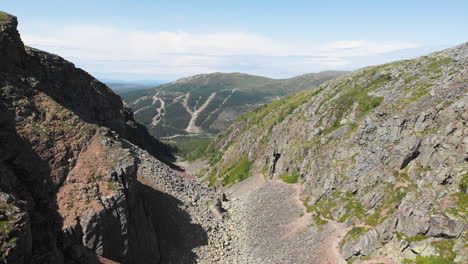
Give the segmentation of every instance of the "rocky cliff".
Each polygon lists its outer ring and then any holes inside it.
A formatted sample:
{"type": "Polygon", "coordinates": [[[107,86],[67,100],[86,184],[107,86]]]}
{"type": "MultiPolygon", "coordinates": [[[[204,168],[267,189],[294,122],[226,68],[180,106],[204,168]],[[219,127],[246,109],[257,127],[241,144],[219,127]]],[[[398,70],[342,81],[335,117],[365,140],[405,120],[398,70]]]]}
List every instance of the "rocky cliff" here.
{"type": "Polygon", "coordinates": [[[205,150],[204,158],[211,164],[199,172],[213,185],[232,185],[253,175],[263,174],[268,179],[276,178],[292,184],[301,184],[304,188],[301,197],[314,222],[317,231],[333,223],[346,224],[347,235],[340,242],[342,256],[351,263],[466,263],[467,222],[468,146],[467,136],[468,78],[468,43],[456,47],[417,58],[364,68],[328,82],[314,89],[298,93],[260,108],[242,117],[205,150]]]}
{"type": "Polygon", "coordinates": [[[132,113],[110,89],[82,70],[58,56],[24,46],[17,31],[17,18],[0,12],[0,227],[0,263],[191,263],[202,254],[206,260],[220,259],[219,246],[224,238],[219,237],[220,214],[209,205],[217,198],[211,190],[170,168],[160,160],[167,162],[172,157],[167,147],[149,135],[146,128],[134,121],[132,113]]]}

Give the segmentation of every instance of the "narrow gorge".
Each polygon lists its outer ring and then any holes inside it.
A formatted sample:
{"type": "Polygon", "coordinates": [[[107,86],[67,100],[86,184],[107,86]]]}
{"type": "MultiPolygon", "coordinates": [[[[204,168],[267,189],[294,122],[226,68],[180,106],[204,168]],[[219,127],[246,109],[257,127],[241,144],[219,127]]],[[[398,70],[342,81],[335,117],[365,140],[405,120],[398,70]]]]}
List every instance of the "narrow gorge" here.
{"type": "Polygon", "coordinates": [[[172,264],[210,263],[265,264],[468,263],[467,241],[468,175],[468,43],[416,58],[363,68],[349,73],[332,71],[277,80],[237,73],[197,75],[155,88],[120,96],[85,71],[59,56],[24,45],[17,29],[18,22],[15,16],[0,11],[0,263],[24,264],[139,263],[172,264]],[[172,147],[154,137],[204,132],[216,134],[207,146],[201,145],[182,160],[174,155],[172,147]]]}

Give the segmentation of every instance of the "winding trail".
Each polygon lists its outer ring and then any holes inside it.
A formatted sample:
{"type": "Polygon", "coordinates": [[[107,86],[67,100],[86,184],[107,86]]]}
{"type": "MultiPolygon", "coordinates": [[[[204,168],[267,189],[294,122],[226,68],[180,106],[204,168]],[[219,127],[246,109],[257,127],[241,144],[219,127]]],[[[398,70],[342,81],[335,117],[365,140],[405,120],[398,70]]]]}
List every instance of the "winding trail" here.
{"type": "MultiPolygon", "coordinates": [[[[189,133],[201,133],[201,128],[195,125],[198,117],[201,112],[205,110],[208,105],[209,105],[216,95],[218,93],[214,92],[209,96],[202,106],[191,113],[191,118],[186,129],[185,130],[189,133]]],[[[185,100],[188,100],[188,96],[186,97],[187,99],[185,100]]],[[[185,107],[188,108],[188,105],[185,107]]],[[[187,104],[187,102],[184,103],[187,104]]]]}
{"type": "Polygon", "coordinates": [[[161,121],[165,114],[164,112],[165,108],[165,103],[163,99],[162,98],[158,98],[157,95],[153,96],[153,106],[158,100],[160,103],[160,107],[155,109],[157,114],[153,117],[151,125],[154,126],[155,126],[161,121]]]}

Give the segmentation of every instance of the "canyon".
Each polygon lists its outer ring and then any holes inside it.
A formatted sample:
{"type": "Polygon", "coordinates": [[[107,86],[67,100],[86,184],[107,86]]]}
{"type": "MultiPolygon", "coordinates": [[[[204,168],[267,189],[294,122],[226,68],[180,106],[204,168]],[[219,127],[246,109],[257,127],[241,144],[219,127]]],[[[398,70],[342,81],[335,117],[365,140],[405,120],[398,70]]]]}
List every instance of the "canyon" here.
{"type": "Polygon", "coordinates": [[[136,91],[121,97],[86,72],[57,55],[25,46],[17,29],[18,22],[16,17],[0,11],[0,263],[174,263],[282,263],[464,263],[468,261],[467,243],[468,129],[468,43],[417,58],[362,68],[353,72],[324,72],[320,78],[313,74],[286,80],[274,80],[237,73],[197,75],[155,89],[136,91]],[[167,137],[206,132],[218,133],[207,146],[200,146],[187,161],[177,160],[171,147],[152,136],[157,135],[167,137]],[[244,109],[218,127],[206,126],[200,118],[215,120],[228,106],[244,109]],[[257,89],[262,91],[262,100],[233,106],[231,99],[241,100],[257,89]],[[154,128],[172,122],[177,129],[155,132],[154,128]],[[188,114],[168,113],[174,104],[188,114]],[[199,85],[200,90],[188,90],[186,83],[199,85]],[[256,85],[243,87],[247,78],[256,85]],[[289,91],[278,94],[270,92],[284,88],[289,91]],[[232,86],[219,85],[220,79],[232,86]]]}

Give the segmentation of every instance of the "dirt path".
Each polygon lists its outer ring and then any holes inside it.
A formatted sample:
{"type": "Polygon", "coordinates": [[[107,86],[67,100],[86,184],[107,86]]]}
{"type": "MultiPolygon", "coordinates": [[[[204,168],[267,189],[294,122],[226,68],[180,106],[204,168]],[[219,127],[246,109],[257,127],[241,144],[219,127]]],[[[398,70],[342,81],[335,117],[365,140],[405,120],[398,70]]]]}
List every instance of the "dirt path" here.
{"type": "Polygon", "coordinates": [[[230,255],[225,263],[267,263],[290,264],[332,263],[337,264],[346,263],[342,258],[339,248],[339,242],[348,230],[339,224],[330,222],[320,230],[310,226],[313,217],[306,213],[299,196],[302,190],[302,186],[295,184],[288,184],[278,181],[265,181],[261,175],[257,175],[238,184],[227,190],[227,195],[231,200],[224,204],[232,216],[229,224],[233,237],[230,255]]]}
{"type": "Polygon", "coordinates": [[[199,133],[202,131],[201,130],[197,125],[196,127],[196,122],[199,115],[211,102],[213,100],[217,93],[215,92],[210,95],[202,106],[191,113],[191,118],[187,127],[186,130],[189,133],[199,133]]]}

